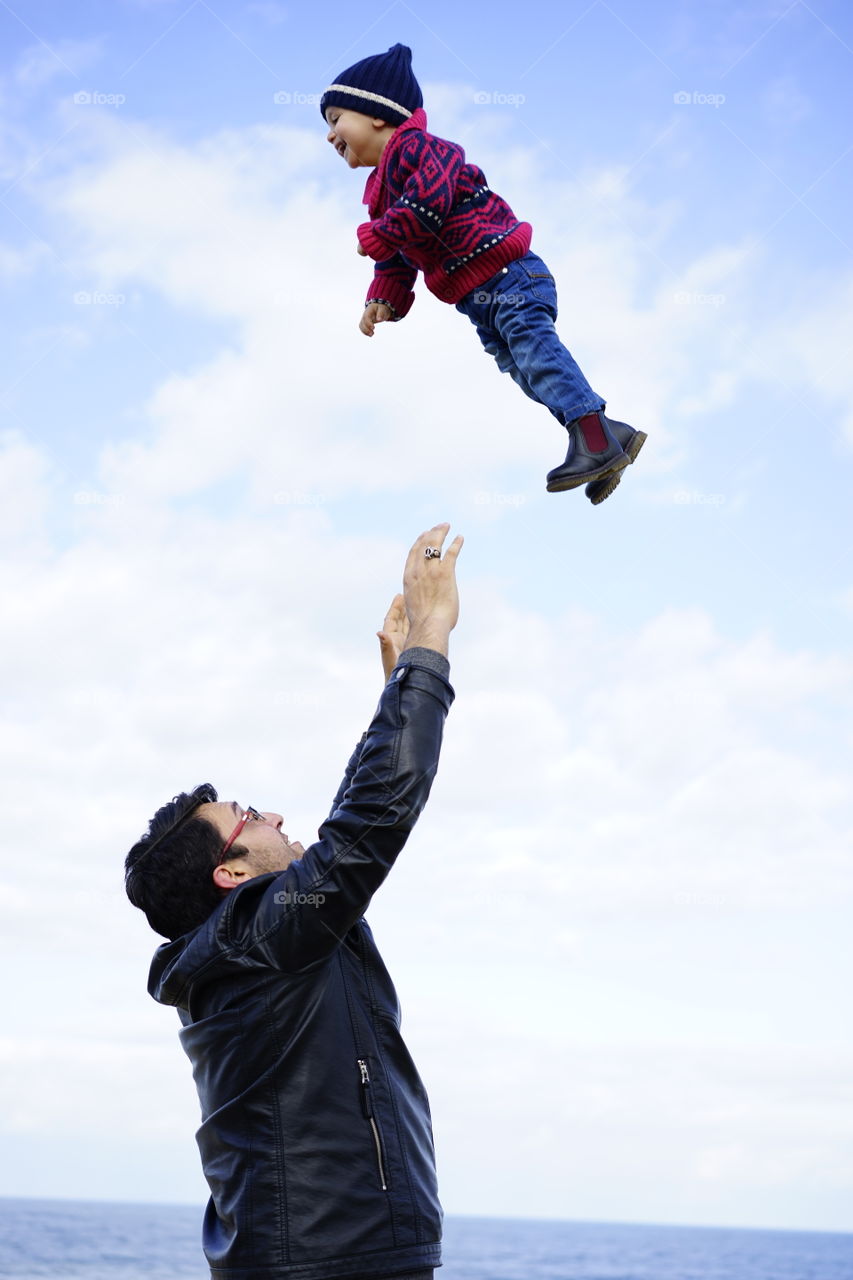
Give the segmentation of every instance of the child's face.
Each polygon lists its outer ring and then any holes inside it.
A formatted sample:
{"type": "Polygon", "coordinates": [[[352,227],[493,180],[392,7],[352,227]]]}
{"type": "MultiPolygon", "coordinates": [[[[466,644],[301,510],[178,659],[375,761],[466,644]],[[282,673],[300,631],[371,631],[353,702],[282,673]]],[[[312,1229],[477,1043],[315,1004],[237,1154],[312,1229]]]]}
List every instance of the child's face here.
{"type": "Polygon", "coordinates": [[[395,128],[383,120],[370,117],[354,110],[331,106],[326,111],[326,119],[329,126],[327,140],[345,160],[349,167],[376,167],[380,160],[385,143],[395,128]]]}

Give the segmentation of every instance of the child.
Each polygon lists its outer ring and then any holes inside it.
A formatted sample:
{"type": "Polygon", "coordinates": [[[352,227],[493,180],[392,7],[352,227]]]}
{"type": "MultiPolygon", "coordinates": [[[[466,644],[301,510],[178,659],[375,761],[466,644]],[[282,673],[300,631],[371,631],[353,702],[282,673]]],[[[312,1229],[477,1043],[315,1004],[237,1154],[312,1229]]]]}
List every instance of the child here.
{"type": "Polygon", "coordinates": [[[546,489],[552,493],[584,485],[593,505],[609,497],[620,482],[622,470],[637,457],[647,434],[605,417],[603,399],[594,392],[556,333],[557,304],[555,283],[545,263],[529,250],[532,226],[516,219],[508,204],[488,187],[482,170],[466,161],[461,146],[427,133],[422,94],[411,68],[411,49],[398,43],[383,54],[367,57],[341,73],[322,95],[320,109],[329,130],[327,139],[351,168],[371,167],[364,195],[371,219],[357,228],[358,252],[375,261],[375,273],[359,328],[371,338],[376,323],[404,318],[415,299],[412,289],[420,269],[431,292],[470,318],[484,347],[529,397],[544,405],[569,431],[566,461],[548,473],[546,489]]]}

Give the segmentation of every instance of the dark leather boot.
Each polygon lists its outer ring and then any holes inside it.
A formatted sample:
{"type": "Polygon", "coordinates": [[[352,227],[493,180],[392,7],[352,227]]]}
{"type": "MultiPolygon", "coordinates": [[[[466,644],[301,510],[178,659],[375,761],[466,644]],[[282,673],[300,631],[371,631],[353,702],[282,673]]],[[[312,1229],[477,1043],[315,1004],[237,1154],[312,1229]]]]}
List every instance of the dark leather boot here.
{"type": "Polygon", "coordinates": [[[587,414],[569,424],[569,446],[565,462],[548,473],[546,480],[547,492],[557,492],[572,489],[588,482],[600,481],[628,465],[630,459],[613,433],[603,412],[599,411],[587,414]]]}
{"type": "MultiPolygon", "coordinates": [[[[647,438],[647,433],[635,429],[627,424],[607,418],[609,428],[632,463],[634,462],[647,438]]],[[[598,505],[611,495],[621,482],[621,470],[601,479],[587,484],[585,492],[593,505],[598,505]]]]}

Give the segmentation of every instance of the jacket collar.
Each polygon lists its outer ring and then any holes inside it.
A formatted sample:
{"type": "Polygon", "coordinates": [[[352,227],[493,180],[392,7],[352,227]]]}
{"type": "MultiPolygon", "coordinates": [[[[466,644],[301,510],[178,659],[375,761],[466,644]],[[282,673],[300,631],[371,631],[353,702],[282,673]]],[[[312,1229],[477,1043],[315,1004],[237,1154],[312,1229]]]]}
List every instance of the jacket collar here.
{"type": "Polygon", "coordinates": [[[381,187],[388,164],[409,131],[416,130],[425,131],[427,126],[427,117],[423,108],[418,108],[413,113],[411,117],[398,126],[387,142],[382,154],[379,165],[369,174],[365,186],[363,200],[364,204],[370,206],[372,193],[377,189],[377,184],[381,187]]]}

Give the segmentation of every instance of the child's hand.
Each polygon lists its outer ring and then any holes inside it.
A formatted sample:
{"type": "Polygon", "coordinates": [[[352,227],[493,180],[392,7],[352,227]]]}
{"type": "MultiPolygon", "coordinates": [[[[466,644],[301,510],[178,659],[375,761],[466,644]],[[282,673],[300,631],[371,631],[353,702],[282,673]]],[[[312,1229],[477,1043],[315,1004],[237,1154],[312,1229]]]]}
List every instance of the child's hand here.
{"type": "Polygon", "coordinates": [[[366,252],[363,248],[360,243],[357,243],[357,253],[361,256],[368,256],[366,252]]]}
{"type": "Polygon", "coordinates": [[[360,331],[367,336],[373,337],[375,324],[392,319],[392,311],[388,306],[382,303],[369,303],[364,311],[359,324],[360,331]]]}

